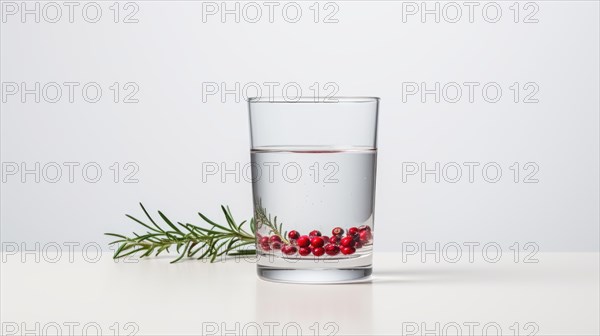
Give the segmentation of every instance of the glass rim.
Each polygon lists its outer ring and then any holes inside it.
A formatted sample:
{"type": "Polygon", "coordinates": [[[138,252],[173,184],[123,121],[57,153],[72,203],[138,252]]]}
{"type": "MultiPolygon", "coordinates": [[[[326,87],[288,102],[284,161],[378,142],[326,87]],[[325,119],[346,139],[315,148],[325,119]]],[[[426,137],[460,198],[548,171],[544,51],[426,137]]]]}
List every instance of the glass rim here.
{"type": "Polygon", "coordinates": [[[267,97],[263,96],[261,97],[248,97],[247,99],[248,103],[312,103],[316,104],[325,103],[360,103],[379,102],[380,98],[378,97],[361,96],[319,97],[315,97],[305,96],[297,97],[293,99],[284,97],[267,97]]]}

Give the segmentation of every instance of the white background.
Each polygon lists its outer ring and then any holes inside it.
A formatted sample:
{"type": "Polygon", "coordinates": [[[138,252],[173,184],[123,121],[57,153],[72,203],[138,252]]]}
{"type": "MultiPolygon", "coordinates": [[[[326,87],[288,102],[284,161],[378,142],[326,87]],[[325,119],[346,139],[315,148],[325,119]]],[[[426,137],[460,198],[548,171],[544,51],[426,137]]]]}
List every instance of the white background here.
{"type": "Polygon", "coordinates": [[[230,170],[249,161],[248,111],[242,97],[206,95],[207,83],[225,83],[228,89],[259,82],[267,96],[266,82],[277,82],[276,96],[285,83],[297,83],[305,96],[315,95],[310,88],[316,81],[326,95],[325,83],[332,82],[339,96],[366,95],[381,97],[376,218],[377,250],[400,251],[402,242],[441,242],[496,242],[504,246],[533,242],[543,251],[595,251],[599,245],[599,2],[538,1],[533,8],[521,2],[516,24],[513,2],[496,2],[503,12],[495,24],[485,20],[496,16],[491,8],[485,18],[480,11],[487,2],[477,2],[471,24],[467,7],[458,2],[464,12],[457,23],[446,22],[456,17],[453,11],[442,13],[438,24],[433,16],[408,15],[406,4],[389,1],[342,1],[326,7],[322,1],[317,24],[312,2],[297,2],[303,11],[298,23],[289,23],[281,10],[285,2],[277,3],[271,24],[262,1],[263,18],[257,23],[246,22],[255,15],[236,17],[204,16],[202,2],[137,1],[132,8],[119,3],[120,15],[116,23],[113,2],[98,2],[103,12],[97,24],[84,21],[95,15],[92,8],[85,19],[81,12],[85,2],[74,8],[73,23],[69,22],[68,9],[60,2],[63,12],[57,24],[45,21],[55,16],[52,8],[36,24],[34,15],[9,15],[3,0],[1,34],[1,146],[3,180],[1,186],[1,241],[18,243],[95,242],[106,248],[105,232],[130,232],[137,228],[123,214],[142,215],[138,201],[153,211],[161,209],[173,219],[200,224],[197,210],[221,220],[219,205],[228,204],[238,219],[251,217],[251,184],[227,174],[224,183],[218,174],[201,181],[203,162],[225,163],[230,170]],[[405,162],[436,164],[478,162],[473,183],[469,183],[465,165],[459,182],[435,181],[431,174],[423,183],[418,174],[401,179],[405,162]],[[423,103],[419,94],[404,97],[407,82],[425,84],[479,82],[471,103],[464,85],[462,98],[456,104],[428,95],[423,103]],[[25,82],[32,89],[35,82],[80,82],[71,104],[65,86],[59,102],[34,101],[34,96],[7,95],[8,85],[25,82]],[[7,167],[25,163],[29,169],[52,162],[63,165],[61,180],[51,184],[42,172],[37,184],[34,175],[7,175],[7,167]],[[98,103],[87,103],[80,89],[87,82],[99,83],[104,93],[98,103]],[[103,176],[93,184],[82,178],[81,167],[90,161],[101,165],[103,176]],[[480,88],[487,82],[499,83],[503,94],[497,103],[486,102],[480,88]],[[484,181],[481,166],[494,161],[503,169],[498,183],[484,181]],[[137,183],[123,183],[127,161],[138,165],[137,183]],[[124,83],[137,84],[136,103],[123,103],[124,83]],[[523,183],[528,161],[538,166],[537,183],[523,183]],[[536,103],[523,103],[528,81],[537,86],[536,103]],[[109,88],[116,81],[122,85],[118,104],[109,88]],[[73,183],[69,184],[67,162],[77,162],[73,183]],[[520,182],[513,182],[513,162],[520,162],[520,182]],[[325,16],[337,7],[336,23],[324,23],[325,16]],[[521,83],[519,102],[514,102],[513,82],[521,83]],[[124,16],[136,9],[136,23],[124,23],[124,16]],[[120,163],[119,183],[114,182],[113,162],[120,163]],[[536,7],[538,12],[527,19],[539,22],[523,23],[536,7]]]}

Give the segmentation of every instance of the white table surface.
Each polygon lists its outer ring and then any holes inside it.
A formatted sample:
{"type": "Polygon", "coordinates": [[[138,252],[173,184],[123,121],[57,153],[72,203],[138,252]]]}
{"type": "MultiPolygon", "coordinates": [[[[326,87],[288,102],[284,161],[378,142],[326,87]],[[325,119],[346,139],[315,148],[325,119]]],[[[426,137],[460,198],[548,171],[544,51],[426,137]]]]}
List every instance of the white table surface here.
{"type": "Polygon", "coordinates": [[[221,335],[256,334],[258,327],[263,335],[276,334],[296,335],[299,327],[302,335],[336,335],[390,334],[419,335],[456,334],[456,325],[462,329],[459,335],[484,334],[495,335],[494,328],[501,328],[501,335],[600,335],[599,317],[600,294],[599,253],[538,253],[538,263],[516,263],[510,258],[503,258],[498,264],[480,260],[470,263],[465,259],[457,264],[430,261],[424,264],[416,257],[403,262],[399,253],[376,253],[374,278],[370,283],[338,285],[297,285],[266,282],[257,278],[254,265],[251,261],[233,260],[212,264],[193,260],[171,265],[168,258],[147,259],[136,262],[114,262],[107,252],[99,261],[85,260],[75,252],[72,261],[65,255],[56,263],[48,262],[45,257],[36,262],[34,256],[8,255],[4,253],[1,267],[1,321],[4,334],[24,334],[28,330],[36,334],[54,334],[58,326],[63,334],[96,334],[95,328],[100,328],[101,335],[126,335],[133,331],[137,335],[221,335]]]}

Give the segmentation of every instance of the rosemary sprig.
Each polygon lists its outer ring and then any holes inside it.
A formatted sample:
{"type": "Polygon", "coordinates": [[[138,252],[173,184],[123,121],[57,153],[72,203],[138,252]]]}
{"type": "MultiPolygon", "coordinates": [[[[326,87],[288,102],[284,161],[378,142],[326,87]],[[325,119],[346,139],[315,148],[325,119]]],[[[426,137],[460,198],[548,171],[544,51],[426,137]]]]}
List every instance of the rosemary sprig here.
{"type": "Polygon", "coordinates": [[[112,233],[105,233],[105,235],[120,238],[108,244],[119,244],[113,258],[122,258],[137,253],[141,253],[140,257],[157,256],[173,247],[179,255],[172,263],[176,262],[185,257],[201,259],[206,258],[213,262],[221,255],[256,255],[255,249],[241,249],[242,247],[255,244],[255,237],[256,227],[253,219],[249,221],[250,233],[242,228],[247,221],[237,224],[234,220],[229,207],[221,206],[228,225],[221,225],[213,221],[201,213],[197,214],[207,223],[211,225],[209,229],[191,224],[178,222],[175,224],[159,210],[158,214],[168,226],[164,228],[157,224],[140,202],[142,209],[150,223],[146,223],[130,215],[125,215],[148,230],[143,234],[133,233],[133,237],[112,233]]]}
{"type": "Polygon", "coordinates": [[[254,218],[257,223],[257,229],[260,229],[264,224],[269,230],[269,234],[273,234],[280,237],[284,243],[288,244],[290,243],[287,237],[287,231],[282,233],[283,229],[282,228],[283,224],[281,223],[277,224],[277,215],[272,219],[270,214],[268,214],[266,208],[263,208],[260,201],[256,203],[255,210],[255,214],[254,218]]]}

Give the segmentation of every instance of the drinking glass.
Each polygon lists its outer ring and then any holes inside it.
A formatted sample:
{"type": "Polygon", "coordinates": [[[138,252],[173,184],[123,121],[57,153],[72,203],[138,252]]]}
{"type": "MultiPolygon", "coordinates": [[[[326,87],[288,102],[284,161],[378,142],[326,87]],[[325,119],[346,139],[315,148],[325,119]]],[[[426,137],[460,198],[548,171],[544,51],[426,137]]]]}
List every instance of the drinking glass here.
{"type": "Polygon", "coordinates": [[[298,98],[293,100],[260,97],[249,99],[249,108],[251,143],[251,164],[254,210],[254,219],[256,227],[257,269],[260,278],[276,282],[321,283],[351,282],[368,279],[372,272],[372,261],[374,229],[374,206],[377,148],[376,143],[379,97],[298,98]]]}

